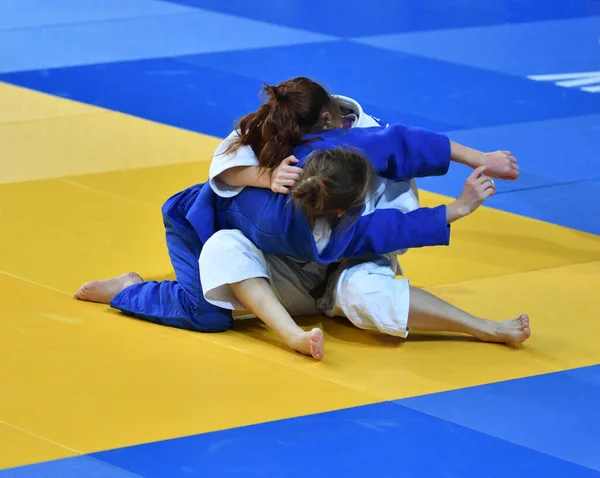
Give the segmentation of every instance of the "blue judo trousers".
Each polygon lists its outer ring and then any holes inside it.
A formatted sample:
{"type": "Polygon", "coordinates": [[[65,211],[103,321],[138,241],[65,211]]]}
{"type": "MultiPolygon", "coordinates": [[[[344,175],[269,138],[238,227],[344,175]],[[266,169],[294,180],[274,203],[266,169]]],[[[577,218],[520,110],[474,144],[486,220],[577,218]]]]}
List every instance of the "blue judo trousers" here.
{"type": "MultiPolygon", "coordinates": [[[[229,329],[233,323],[232,312],[209,304],[204,298],[200,280],[198,260],[204,243],[217,231],[225,229],[238,229],[264,253],[291,256],[302,260],[331,263],[343,258],[361,257],[367,254],[381,255],[402,249],[449,244],[450,229],[446,222],[445,206],[418,209],[405,214],[395,209],[378,209],[358,217],[345,219],[335,227],[327,247],[319,254],[307,219],[302,210],[294,205],[287,195],[275,194],[271,190],[247,187],[233,198],[223,198],[214,193],[208,182],[190,187],[168,199],[162,209],[167,245],[177,281],[147,282],[132,285],[115,296],[109,305],[128,315],[162,325],[202,332],[221,332],[229,329]]],[[[345,146],[360,149],[373,164],[380,176],[392,180],[408,180],[413,178],[446,174],[450,163],[450,143],[446,136],[418,128],[393,125],[387,127],[359,128],[347,130],[333,130],[306,136],[312,141],[293,150],[301,168],[312,151],[345,146]]]]}

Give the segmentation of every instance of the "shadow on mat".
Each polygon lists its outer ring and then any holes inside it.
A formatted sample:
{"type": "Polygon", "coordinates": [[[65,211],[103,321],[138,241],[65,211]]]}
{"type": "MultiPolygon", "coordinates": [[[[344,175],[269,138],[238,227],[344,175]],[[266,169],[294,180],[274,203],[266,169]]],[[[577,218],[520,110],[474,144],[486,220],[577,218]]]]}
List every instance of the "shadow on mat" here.
{"type": "MultiPolygon", "coordinates": [[[[297,318],[296,322],[306,330],[315,327],[321,327],[326,336],[326,340],[330,339],[372,347],[397,348],[403,346],[406,341],[417,342],[443,342],[447,341],[470,342],[479,342],[473,337],[456,334],[434,333],[411,333],[408,339],[404,339],[372,331],[359,329],[344,318],[333,318],[318,316],[297,318]]],[[[249,319],[236,322],[232,330],[285,350],[289,350],[286,345],[258,319],[249,319]]]]}
{"type": "MultiPolygon", "coordinates": [[[[445,341],[478,342],[474,337],[455,334],[433,333],[424,333],[412,332],[407,339],[396,337],[373,331],[359,329],[346,319],[342,317],[312,316],[295,318],[297,324],[306,330],[315,327],[320,327],[328,338],[340,341],[371,347],[396,348],[403,346],[405,341],[418,342],[440,342],[445,341]]],[[[258,319],[235,320],[233,331],[246,335],[267,344],[288,351],[287,345],[258,319]]],[[[175,280],[175,275],[173,273],[164,275],[144,278],[145,280],[154,281],[175,280]]]]}
{"type": "MultiPolygon", "coordinates": [[[[307,330],[316,327],[321,327],[326,336],[326,340],[331,339],[373,347],[395,347],[402,346],[404,340],[400,338],[359,329],[343,318],[331,318],[320,316],[309,316],[295,319],[299,326],[307,330]]],[[[282,341],[261,322],[257,319],[248,319],[246,320],[236,321],[233,330],[269,344],[287,350],[289,349],[282,341]]]]}

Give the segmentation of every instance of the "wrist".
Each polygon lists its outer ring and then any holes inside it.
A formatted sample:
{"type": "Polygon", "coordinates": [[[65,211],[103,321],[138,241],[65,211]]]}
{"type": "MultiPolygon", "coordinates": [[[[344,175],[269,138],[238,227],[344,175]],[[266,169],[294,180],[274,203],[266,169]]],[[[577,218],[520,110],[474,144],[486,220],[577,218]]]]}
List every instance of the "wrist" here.
{"type": "Polygon", "coordinates": [[[475,169],[487,163],[487,154],[480,151],[460,144],[455,142],[451,141],[451,160],[458,163],[468,166],[475,169]]]}
{"type": "Polygon", "coordinates": [[[449,224],[470,214],[471,212],[469,208],[465,205],[464,205],[460,199],[458,199],[446,207],[446,215],[447,223],[449,224]]]}
{"type": "Polygon", "coordinates": [[[482,152],[477,150],[471,150],[467,156],[467,160],[463,164],[467,165],[473,169],[476,169],[487,164],[487,153],[482,152]]]}
{"type": "Polygon", "coordinates": [[[263,169],[259,168],[257,168],[258,180],[258,187],[267,189],[271,189],[272,185],[273,175],[272,175],[270,170],[263,169]]]}
{"type": "Polygon", "coordinates": [[[477,169],[476,168],[484,165],[487,164],[487,153],[481,152],[479,152],[479,160],[477,166],[473,169],[477,169]]]}

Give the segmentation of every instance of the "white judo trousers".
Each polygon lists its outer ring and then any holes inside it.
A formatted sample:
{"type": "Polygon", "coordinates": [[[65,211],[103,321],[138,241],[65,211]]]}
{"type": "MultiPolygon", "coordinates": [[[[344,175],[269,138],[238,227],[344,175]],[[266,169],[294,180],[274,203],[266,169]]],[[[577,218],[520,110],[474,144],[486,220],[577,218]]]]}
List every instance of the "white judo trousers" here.
{"type": "Polygon", "coordinates": [[[336,271],[327,280],[325,291],[322,297],[314,298],[310,292],[323,284],[326,279],[327,265],[310,262],[303,262],[290,257],[265,254],[261,251],[238,230],[224,230],[216,233],[205,243],[199,260],[201,280],[205,298],[208,302],[225,309],[240,310],[246,309],[233,294],[230,284],[253,278],[263,278],[268,280],[284,308],[293,317],[322,314],[346,317],[356,326],[362,329],[377,330],[387,334],[403,337],[408,335],[407,324],[410,299],[409,283],[408,279],[395,279],[398,263],[395,255],[343,260],[336,271]],[[223,267],[224,259],[231,267],[223,267]]]}

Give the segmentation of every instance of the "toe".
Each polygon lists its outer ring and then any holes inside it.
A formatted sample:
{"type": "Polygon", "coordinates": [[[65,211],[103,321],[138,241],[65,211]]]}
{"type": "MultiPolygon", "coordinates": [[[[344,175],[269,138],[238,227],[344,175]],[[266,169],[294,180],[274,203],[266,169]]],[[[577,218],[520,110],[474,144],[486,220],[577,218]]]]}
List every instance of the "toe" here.
{"type": "Polygon", "coordinates": [[[324,339],[323,334],[321,330],[316,328],[311,331],[310,340],[311,355],[316,359],[320,360],[324,354],[324,339]]]}

